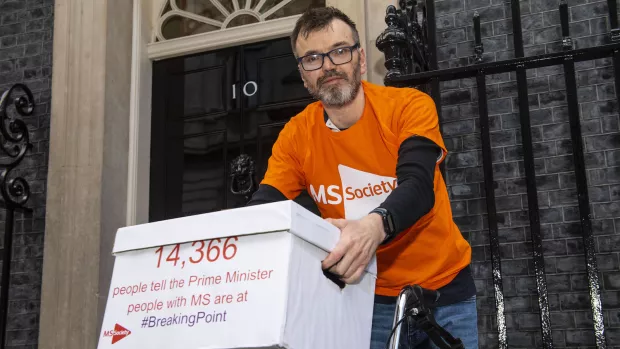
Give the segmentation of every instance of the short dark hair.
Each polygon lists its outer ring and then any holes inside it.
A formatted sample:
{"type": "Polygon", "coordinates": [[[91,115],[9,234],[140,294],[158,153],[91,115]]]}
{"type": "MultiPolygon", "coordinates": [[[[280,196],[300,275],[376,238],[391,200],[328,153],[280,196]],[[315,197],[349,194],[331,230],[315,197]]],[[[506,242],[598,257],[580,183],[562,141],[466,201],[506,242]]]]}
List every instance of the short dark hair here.
{"type": "Polygon", "coordinates": [[[306,38],[310,33],[324,29],[335,19],[339,19],[346,23],[351,28],[355,43],[359,43],[359,34],[355,24],[347,15],[337,8],[329,6],[331,7],[317,7],[308,9],[297,21],[294,29],[291,35],[291,42],[293,53],[295,50],[297,40],[300,35],[306,38]]]}

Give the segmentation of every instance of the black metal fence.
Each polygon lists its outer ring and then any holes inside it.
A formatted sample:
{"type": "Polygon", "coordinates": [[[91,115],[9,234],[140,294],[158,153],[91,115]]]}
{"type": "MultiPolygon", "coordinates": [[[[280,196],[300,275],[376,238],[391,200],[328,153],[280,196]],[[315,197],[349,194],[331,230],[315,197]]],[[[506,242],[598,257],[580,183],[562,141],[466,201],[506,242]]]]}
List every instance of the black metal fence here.
{"type": "Polygon", "coordinates": [[[385,66],[388,70],[385,79],[385,85],[415,87],[430,93],[436,103],[441,120],[441,100],[439,82],[475,78],[477,87],[484,180],[496,314],[499,348],[507,348],[510,342],[507,334],[496,204],[493,173],[486,85],[486,76],[493,74],[512,72],[516,73],[525,176],[526,180],[529,221],[543,348],[553,348],[553,343],[542,240],[531,128],[526,70],[555,65],[563,66],[567,95],[568,111],[581,231],[582,236],[594,335],[597,348],[606,348],[608,344],[604,325],[600,286],[590,208],[577,90],[575,63],[609,57],[613,59],[616,87],[616,98],[620,101],[620,36],[616,0],[608,0],[609,22],[611,28],[609,44],[583,49],[574,49],[569,30],[569,17],[568,6],[565,0],[559,1],[559,11],[561,20],[562,52],[525,57],[519,1],[511,1],[512,28],[515,58],[498,62],[483,63],[484,48],[481,41],[480,17],[477,12],[472,19],[475,36],[475,64],[463,67],[438,70],[435,33],[435,2],[429,1],[423,2],[401,0],[398,9],[392,5],[388,7],[386,17],[387,28],[377,40],[377,47],[385,54],[385,66]]]}
{"type": "Polygon", "coordinates": [[[30,116],[34,111],[34,96],[28,87],[22,84],[16,84],[6,91],[0,97],[0,148],[2,152],[0,159],[0,194],[2,198],[0,202],[0,209],[5,210],[6,214],[4,230],[4,244],[1,257],[2,263],[2,269],[0,289],[0,349],[4,349],[7,342],[7,326],[9,303],[9,295],[15,212],[17,211],[27,213],[32,211],[25,206],[30,196],[30,188],[27,180],[13,172],[22,161],[32,146],[27,125],[19,116],[30,116]]]}

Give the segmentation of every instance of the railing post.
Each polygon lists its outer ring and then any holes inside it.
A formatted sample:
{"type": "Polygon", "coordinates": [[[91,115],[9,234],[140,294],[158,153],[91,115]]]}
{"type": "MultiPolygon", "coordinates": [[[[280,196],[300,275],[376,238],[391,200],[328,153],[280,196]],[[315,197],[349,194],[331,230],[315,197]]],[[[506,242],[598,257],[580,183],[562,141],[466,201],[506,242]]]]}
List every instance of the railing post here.
{"type": "MultiPolygon", "coordinates": [[[[491,255],[492,270],[496,311],[496,319],[498,331],[498,348],[503,349],[507,349],[507,335],[503,283],[501,267],[501,256],[499,240],[496,202],[495,197],[494,179],[492,161],[492,153],[488,109],[486,83],[485,71],[480,69],[476,77],[480,123],[482,154],[488,226],[491,255]]],[[[480,20],[480,16],[477,12],[474,14],[475,54],[475,59],[478,63],[482,62],[483,48],[481,40],[480,20]]]]}
{"type": "Polygon", "coordinates": [[[14,224],[14,214],[16,210],[32,211],[24,207],[30,196],[30,188],[28,182],[22,177],[12,177],[12,172],[22,161],[27,153],[32,147],[27,126],[23,120],[9,115],[9,108],[12,104],[19,116],[30,116],[34,110],[34,98],[32,92],[24,84],[16,84],[0,96],[0,150],[12,160],[7,163],[0,164],[0,194],[2,198],[0,204],[7,212],[6,216],[4,236],[4,251],[0,289],[0,349],[4,349],[6,345],[6,334],[8,314],[11,260],[12,256],[12,243],[14,224]],[[24,94],[16,95],[19,90],[24,94]]]}
{"type": "Polygon", "coordinates": [[[391,5],[387,7],[385,21],[388,27],[384,31],[377,39],[376,46],[385,56],[385,66],[388,71],[385,77],[386,81],[391,78],[404,74],[404,62],[403,58],[406,45],[406,35],[404,29],[401,27],[398,14],[395,6],[391,5]]]}
{"type": "MultiPolygon", "coordinates": [[[[573,154],[577,196],[584,247],[585,258],[592,313],[594,332],[598,349],[606,348],[605,333],[600,292],[600,286],[592,226],[585,160],[583,150],[583,143],[579,109],[578,94],[574,61],[571,57],[565,59],[563,64],[565,80],[572,148],[573,154]]],[[[573,44],[570,35],[568,5],[566,0],[561,0],[559,8],[564,51],[569,51],[573,49],[573,44]]]]}
{"type": "MultiPolygon", "coordinates": [[[[520,120],[525,174],[527,193],[528,211],[532,244],[534,265],[540,315],[542,342],[542,347],[546,349],[554,348],[553,342],[550,318],[549,306],[542,239],[535,166],[530,116],[526,70],[524,66],[517,66],[516,69],[520,120]]],[[[515,57],[524,58],[524,46],[522,36],[520,1],[512,0],[511,3],[515,57]]]]}

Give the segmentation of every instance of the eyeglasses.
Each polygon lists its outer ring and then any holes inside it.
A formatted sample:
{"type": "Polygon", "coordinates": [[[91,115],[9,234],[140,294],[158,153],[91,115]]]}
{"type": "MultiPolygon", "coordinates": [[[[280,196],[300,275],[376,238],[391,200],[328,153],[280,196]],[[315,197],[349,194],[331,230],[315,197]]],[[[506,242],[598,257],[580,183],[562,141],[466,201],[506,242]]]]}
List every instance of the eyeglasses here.
{"type": "Polygon", "coordinates": [[[307,71],[311,71],[319,69],[323,66],[325,57],[329,57],[330,61],[335,65],[340,65],[348,63],[352,60],[353,50],[359,48],[359,43],[356,43],[355,45],[347,47],[343,47],[337,48],[326,53],[319,53],[311,54],[298,58],[298,62],[302,65],[303,69],[307,71]]]}

